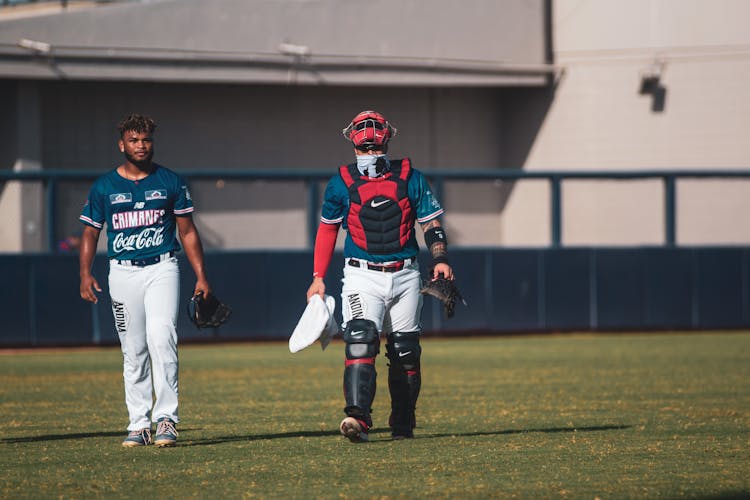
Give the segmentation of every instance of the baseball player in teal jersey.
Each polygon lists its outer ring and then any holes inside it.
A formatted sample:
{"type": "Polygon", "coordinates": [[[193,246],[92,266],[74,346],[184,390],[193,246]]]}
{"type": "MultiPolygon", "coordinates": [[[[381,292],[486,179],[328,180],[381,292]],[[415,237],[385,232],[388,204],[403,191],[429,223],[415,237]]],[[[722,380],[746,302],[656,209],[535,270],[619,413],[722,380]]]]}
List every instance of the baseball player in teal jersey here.
{"type": "Polygon", "coordinates": [[[125,400],[129,415],[128,435],[122,444],[126,447],[149,445],[171,446],[176,443],[178,433],[175,427],[178,422],[178,365],[176,324],[179,298],[179,270],[175,253],[181,249],[176,237],[178,232],[187,257],[197,277],[194,293],[203,292],[207,297],[211,290],[206,277],[201,240],[192,220],[193,204],[185,182],[174,172],[153,162],[153,133],[156,125],[150,118],[133,114],[119,124],[119,147],[125,158],[123,164],[101,176],[94,183],[79,219],[84,225],[80,250],[80,295],[85,300],[96,303],[101,289],[91,270],[100,233],[103,227],[107,226],[109,269],[109,286],[115,325],[120,340],[124,361],[125,400]],[[152,418],[157,424],[155,439],[151,437],[152,418]]]}
{"type": "Polygon", "coordinates": [[[313,280],[307,292],[308,301],[315,293],[323,297],[325,292],[324,278],[334,251],[339,227],[343,226],[347,232],[344,249],[345,264],[342,293],[343,337],[345,344],[344,390],[346,416],[340,424],[340,432],[352,442],[367,441],[372,422],[371,413],[376,387],[375,359],[380,349],[380,335],[386,336],[386,355],[389,360],[388,381],[391,403],[390,423],[392,439],[412,438],[416,424],[415,411],[421,385],[420,319],[422,306],[421,278],[417,261],[418,247],[414,229],[415,222],[420,224],[433,260],[433,278],[441,275],[451,280],[455,277],[447,259],[447,238],[439,220],[443,211],[422,174],[413,168],[408,158],[392,159],[387,156],[388,142],[397,131],[378,111],[363,111],[357,115],[342,133],[354,146],[356,162],[342,167],[327,185],[315,246],[313,280]]]}

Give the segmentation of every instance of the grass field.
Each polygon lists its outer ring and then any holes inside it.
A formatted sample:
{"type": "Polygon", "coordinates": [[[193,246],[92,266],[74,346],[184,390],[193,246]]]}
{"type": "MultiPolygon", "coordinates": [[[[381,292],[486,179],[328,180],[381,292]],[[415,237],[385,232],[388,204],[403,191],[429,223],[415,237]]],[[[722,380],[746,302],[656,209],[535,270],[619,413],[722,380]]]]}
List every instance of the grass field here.
{"type": "Polygon", "coordinates": [[[181,433],[178,447],[122,449],[126,419],[118,348],[0,353],[0,414],[4,423],[0,446],[0,498],[129,498],[150,497],[395,498],[418,497],[457,498],[503,497],[524,498],[746,498],[750,490],[750,333],[532,336],[503,338],[423,339],[423,382],[415,440],[391,441],[386,427],[389,403],[384,356],[378,357],[380,383],[374,406],[372,442],[353,445],[339,436],[337,427],[342,416],[342,344],[336,342],[323,353],[317,345],[292,356],[283,343],[181,346],[180,354],[181,433]]]}

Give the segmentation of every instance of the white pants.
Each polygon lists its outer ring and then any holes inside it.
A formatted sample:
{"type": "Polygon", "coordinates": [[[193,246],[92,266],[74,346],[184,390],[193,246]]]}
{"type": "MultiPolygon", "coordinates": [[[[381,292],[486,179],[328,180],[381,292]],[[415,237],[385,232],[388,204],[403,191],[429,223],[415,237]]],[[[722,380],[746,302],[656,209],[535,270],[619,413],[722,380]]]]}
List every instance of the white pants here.
{"type": "Polygon", "coordinates": [[[417,262],[413,262],[399,271],[391,273],[355,267],[345,264],[342,291],[342,310],[343,328],[352,319],[366,319],[374,322],[379,332],[384,335],[393,332],[412,332],[421,330],[421,322],[422,296],[419,292],[421,285],[421,278],[417,262]]]}
{"type": "Polygon", "coordinates": [[[179,299],[179,270],[176,258],[172,258],[146,267],[124,266],[110,260],[109,285],[114,317],[124,359],[124,376],[125,399],[129,415],[128,431],[151,427],[151,422],[166,417],[178,423],[178,364],[176,324],[179,299]]]}

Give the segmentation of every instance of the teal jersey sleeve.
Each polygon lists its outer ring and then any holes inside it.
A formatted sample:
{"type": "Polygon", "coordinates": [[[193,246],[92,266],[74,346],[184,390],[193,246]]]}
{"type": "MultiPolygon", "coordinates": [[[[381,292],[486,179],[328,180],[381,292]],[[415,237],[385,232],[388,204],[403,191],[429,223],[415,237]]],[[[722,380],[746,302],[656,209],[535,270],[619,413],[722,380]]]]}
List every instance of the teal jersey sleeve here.
{"type": "Polygon", "coordinates": [[[418,170],[413,170],[408,186],[409,192],[409,196],[412,201],[416,214],[416,221],[421,224],[425,223],[443,214],[443,209],[433,193],[425,177],[418,170]]]}
{"type": "Polygon", "coordinates": [[[349,196],[348,191],[343,181],[338,174],[330,179],[325,191],[323,204],[321,212],[321,222],[328,224],[336,224],[344,222],[348,212],[349,202],[349,196]]]}

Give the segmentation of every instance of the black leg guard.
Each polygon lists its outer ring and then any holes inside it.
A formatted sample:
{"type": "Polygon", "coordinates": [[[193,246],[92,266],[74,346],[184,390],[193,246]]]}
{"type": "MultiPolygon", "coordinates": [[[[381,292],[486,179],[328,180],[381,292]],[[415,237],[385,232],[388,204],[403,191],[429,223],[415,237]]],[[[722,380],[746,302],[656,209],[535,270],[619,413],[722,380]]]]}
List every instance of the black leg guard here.
{"type": "Polygon", "coordinates": [[[421,355],[421,347],[419,343],[419,332],[393,332],[387,336],[386,350],[389,361],[389,375],[388,380],[391,399],[391,414],[389,421],[392,431],[393,437],[413,437],[413,429],[416,425],[415,411],[421,385],[420,359],[421,355]]]}
{"type": "Polygon", "coordinates": [[[360,319],[355,319],[348,322],[342,337],[346,344],[345,352],[346,356],[344,375],[344,392],[346,403],[344,411],[347,415],[364,421],[368,427],[372,427],[371,414],[371,406],[375,396],[376,384],[375,358],[379,351],[380,344],[379,333],[373,321],[360,319]]]}

